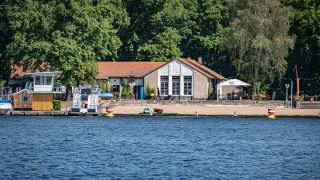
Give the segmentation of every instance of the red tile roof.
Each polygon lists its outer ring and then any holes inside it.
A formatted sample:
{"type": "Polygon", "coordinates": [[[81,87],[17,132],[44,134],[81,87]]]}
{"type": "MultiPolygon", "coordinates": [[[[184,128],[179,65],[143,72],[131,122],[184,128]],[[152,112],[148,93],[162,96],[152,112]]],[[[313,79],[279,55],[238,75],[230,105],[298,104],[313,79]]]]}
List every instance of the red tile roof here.
{"type": "MultiPolygon", "coordinates": [[[[95,79],[107,79],[110,77],[143,77],[148,74],[158,69],[169,62],[97,62],[97,64],[99,69],[99,73],[95,79]]],[[[227,79],[222,76],[214,71],[201,64],[194,60],[185,58],[174,58],[184,63],[208,77],[211,78],[215,78],[223,80],[227,79]]],[[[17,75],[22,77],[28,73],[35,72],[39,72],[39,70],[35,70],[31,68],[25,72],[21,67],[13,66],[13,70],[11,74],[11,78],[17,75]]],[[[45,69],[47,70],[51,67],[45,62],[41,67],[41,69],[45,69]]]]}
{"type": "Polygon", "coordinates": [[[143,77],[147,74],[157,69],[167,63],[165,62],[97,62],[98,67],[99,69],[99,73],[96,79],[107,79],[110,77],[143,77]]]}
{"type": "Polygon", "coordinates": [[[27,71],[23,70],[23,67],[16,65],[12,65],[12,69],[11,73],[10,78],[21,77],[22,77],[30,73],[35,72],[47,71],[51,69],[50,65],[48,64],[50,63],[44,62],[39,68],[35,69],[33,65],[29,66],[30,67],[26,70],[27,71]]]}
{"type": "Polygon", "coordinates": [[[201,64],[197,61],[192,59],[184,58],[174,58],[183,62],[202,73],[208,77],[210,78],[214,78],[222,80],[225,80],[226,78],[214,71],[205,66],[206,65],[201,64]]]}

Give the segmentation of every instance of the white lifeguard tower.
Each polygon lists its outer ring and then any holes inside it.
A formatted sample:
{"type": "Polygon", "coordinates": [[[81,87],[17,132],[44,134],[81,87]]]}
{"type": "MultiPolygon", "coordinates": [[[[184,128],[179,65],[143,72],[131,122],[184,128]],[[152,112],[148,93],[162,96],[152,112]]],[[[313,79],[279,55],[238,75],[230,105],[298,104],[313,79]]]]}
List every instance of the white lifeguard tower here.
{"type": "Polygon", "coordinates": [[[19,110],[46,111],[50,111],[54,108],[52,103],[54,94],[63,94],[66,92],[66,88],[61,85],[55,86],[55,79],[57,75],[61,73],[60,71],[55,71],[53,72],[41,72],[29,73],[33,79],[33,82],[27,82],[24,89],[14,94],[13,95],[13,102],[15,110],[19,110]]]}

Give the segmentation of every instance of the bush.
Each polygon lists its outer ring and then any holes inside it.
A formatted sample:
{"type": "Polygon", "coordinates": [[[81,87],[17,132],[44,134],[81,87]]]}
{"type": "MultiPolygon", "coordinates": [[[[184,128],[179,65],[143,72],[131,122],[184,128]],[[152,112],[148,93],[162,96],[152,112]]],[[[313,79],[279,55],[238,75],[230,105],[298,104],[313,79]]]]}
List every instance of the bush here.
{"type": "Polygon", "coordinates": [[[131,95],[132,95],[131,90],[131,88],[129,84],[125,82],[122,82],[123,89],[122,90],[122,96],[127,97],[131,95]]]}
{"type": "Polygon", "coordinates": [[[53,110],[58,111],[62,110],[61,109],[61,101],[59,100],[53,100],[53,110]]]}
{"type": "Polygon", "coordinates": [[[108,92],[112,92],[111,89],[111,87],[109,86],[111,86],[109,82],[107,82],[105,91],[108,92]]]}
{"type": "Polygon", "coordinates": [[[208,90],[208,96],[213,96],[213,92],[211,87],[211,83],[209,83],[208,90]]]}
{"type": "Polygon", "coordinates": [[[101,80],[99,86],[101,92],[106,92],[106,86],[101,80]]]}
{"type": "Polygon", "coordinates": [[[155,96],[155,89],[154,88],[150,88],[148,84],[146,90],[147,98],[151,98],[155,96]]]}

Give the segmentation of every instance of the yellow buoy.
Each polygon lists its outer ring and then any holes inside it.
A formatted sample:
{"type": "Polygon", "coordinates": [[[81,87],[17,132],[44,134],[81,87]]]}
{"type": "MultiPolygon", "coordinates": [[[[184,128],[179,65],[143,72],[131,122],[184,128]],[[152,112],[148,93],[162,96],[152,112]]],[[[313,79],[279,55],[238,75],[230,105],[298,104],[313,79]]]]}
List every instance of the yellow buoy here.
{"type": "Polygon", "coordinates": [[[267,117],[270,119],[274,119],[277,118],[273,115],[268,115],[267,117]]]}
{"type": "Polygon", "coordinates": [[[111,117],[115,116],[111,113],[106,113],[105,117],[106,116],[107,117],[111,117]]]}
{"type": "Polygon", "coordinates": [[[275,119],[276,118],[275,115],[275,109],[274,108],[270,108],[269,110],[268,108],[268,116],[266,116],[270,119],[275,119]]]}
{"type": "Polygon", "coordinates": [[[109,117],[113,117],[114,116],[113,113],[113,108],[110,106],[109,105],[106,109],[106,115],[104,116],[109,117]]]}

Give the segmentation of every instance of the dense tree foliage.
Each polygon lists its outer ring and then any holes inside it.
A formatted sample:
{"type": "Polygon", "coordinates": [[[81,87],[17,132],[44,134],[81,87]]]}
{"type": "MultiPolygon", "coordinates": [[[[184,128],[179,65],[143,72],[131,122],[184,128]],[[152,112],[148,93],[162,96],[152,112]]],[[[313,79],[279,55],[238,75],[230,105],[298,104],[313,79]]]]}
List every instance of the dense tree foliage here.
{"type": "Polygon", "coordinates": [[[284,4],[292,6],[294,10],[294,17],[291,24],[290,33],[296,36],[296,42],[293,51],[289,54],[288,61],[288,66],[287,77],[292,78],[296,76],[293,70],[295,65],[297,65],[298,69],[299,76],[301,79],[302,90],[312,94],[315,93],[320,94],[320,1],[314,0],[283,0],[284,4]]]}
{"type": "Polygon", "coordinates": [[[76,85],[85,82],[93,82],[94,78],[97,73],[96,61],[167,61],[175,57],[191,57],[195,58],[202,56],[205,64],[226,76],[237,76],[254,84],[259,89],[261,85],[267,87],[271,85],[278,86],[274,81],[282,78],[286,71],[287,78],[293,77],[292,68],[296,63],[303,78],[319,78],[320,67],[319,46],[320,42],[319,27],[319,2],[315,0],[98,0],[70,0],[66,1],[52,0],[2,0],[0,4],[0,65],[0,79],[8,79],[11,64],[18,64],[26,68],[38,68],[44,62],[49,62],[53,69],[58,69],[63,71],[62,81],[67,85],[76,85]]]}
{"type": "Polygon", "coordinates": [[[127,23],[125,11],[119,2],[110,0],[98,1],[79,0],[63,1],[25,0],[15,1],[7,0],[0,7],[4,9],[9,20],[8,25],[8,29],[13,33],[6,47],[7,60],[11,60],[11,63],[22,65],[25,68],[32,67],[37,68],[45,61],[49,62],[53,69],[58,69],[63,71],[63,80],[66,85],[75,85],[81,83],[82,81],[93,82],[94,78],[97,73],[96,60],[117,59],[117,51],[121,45],[120,39],[117,35],[118,28],[127,23]]]}
{"type": "Polygon", "coordinates": [[[225,43],[230,51],[230,56],[233,60],[233,63],[240,77],[252,83],[255,92],[259,92],[261,85],[267,85],[272,83],[277,78],[283,77],[287,66],[286,58],[288,54],[288,49],[293,46],[293,38],[288,35],[289,27],[290,9],[281,5],[279,1],[275,0],[264,0],[256,1],[249,0],[245,1],[239,1],[230,5],[236,8],[235,17],[231,23],[230,31],[225,43]]]}
{"type": "Polygon", "coordinates": [[[122,59],[140,60],[163,61],[170,59],[174,57],[185,56],[196,57],[203,56],[206,64],[210,64],[213,60],[218,58],[217,53],[223,37],[223,31],[227,23],[227,15],[226,6],[223,0],[173,0],[169,1],[149,0],[129,0],[126,5],[130,21],[129,27],[124,30],[121,35],[124,44],[121,53],[122,59]]]}
{"type": "MultiPolygon", "coordinates": [[[[7,45],[9,41],[9,37],[11,36],[11,33],[8,28],[8,21],[7,14],[5,13],[0,13],[0,54],[0,83],[8,79],[11,70],[10,67],[10,62],[8,58],[6,56],[6,45],[7,45]]],[[[4,12],[4,7],[2,6],[0,6],[0,12],[4,12]]]]}

